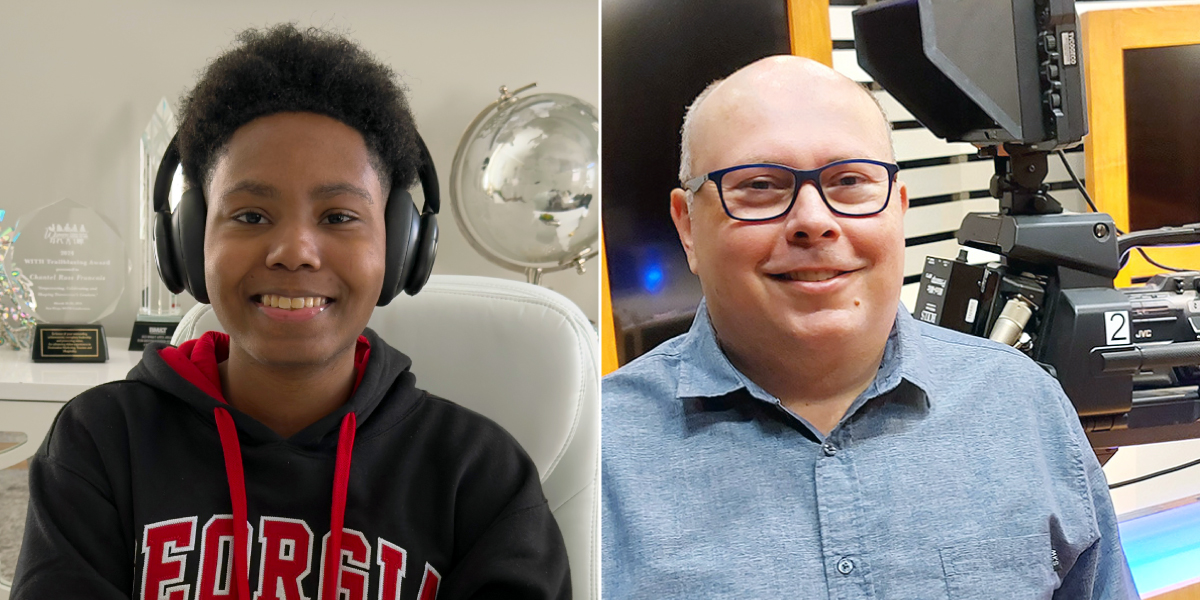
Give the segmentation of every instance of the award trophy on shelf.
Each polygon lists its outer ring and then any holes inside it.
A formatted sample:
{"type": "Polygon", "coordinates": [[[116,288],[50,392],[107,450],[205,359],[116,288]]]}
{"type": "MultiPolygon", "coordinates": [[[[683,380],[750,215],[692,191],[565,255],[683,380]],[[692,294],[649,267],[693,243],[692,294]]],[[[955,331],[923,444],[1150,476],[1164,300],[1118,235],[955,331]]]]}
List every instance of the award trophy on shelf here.
{"type": "Polygon", "coordinates": [[[31,284],[36,303],[31,307],[37,320],[32,341],[32,357],[35,362],[103,362],[107,360],[108,350],[104,329],[99,321],[114,311],[124,290],[126,267],[124,245],[115,228],[98,213],[69,199],[65,199],[39,209],[21,226],[21,243],[14,246],[14,264],[21,269],[31,284]]]}
{"type": "MultiPolygon", "coordinates": [[[[177,128],[176,119],[167,101],[164,97],[159,103],[141,138],[140,149],[140,181],[139,236],[142,256],[140,274],[141,306],[137,315],[130,338],[129,351],[141,351],[150,342],[169,342],[180,321],[182,313],[176,294],[171,293],[159,278],[155,264],[154,234],[155,214],[153,206],[153,192],[156,174],[166,149],[177,128]]],[[[182,196],[181,183],[183,177],[177,175],[169,195],[169,201],[172,211],[182,196]]]]}

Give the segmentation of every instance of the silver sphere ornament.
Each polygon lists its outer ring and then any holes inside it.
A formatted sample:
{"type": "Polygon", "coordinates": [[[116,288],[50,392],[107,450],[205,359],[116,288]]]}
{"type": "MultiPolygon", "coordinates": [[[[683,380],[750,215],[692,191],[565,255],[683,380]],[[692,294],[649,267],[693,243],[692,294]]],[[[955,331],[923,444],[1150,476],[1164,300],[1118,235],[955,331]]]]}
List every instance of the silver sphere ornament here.
{"type": "Polygon", "coordinates": [[[537,284],[542,273],[574,267],[582,273],[585,261],[597,254],[600,213],[597,201],[599,190],[599,127],[595,107],[573,96],[547,93],[518,97],[534,84],[510,92],[502,86],[500,98],[484,109],[466,129],[455,155],[450,178],[450,196],[457,223],[472,246],[487,259],[506,268],[525,272],[530,281],[537,284]]]}

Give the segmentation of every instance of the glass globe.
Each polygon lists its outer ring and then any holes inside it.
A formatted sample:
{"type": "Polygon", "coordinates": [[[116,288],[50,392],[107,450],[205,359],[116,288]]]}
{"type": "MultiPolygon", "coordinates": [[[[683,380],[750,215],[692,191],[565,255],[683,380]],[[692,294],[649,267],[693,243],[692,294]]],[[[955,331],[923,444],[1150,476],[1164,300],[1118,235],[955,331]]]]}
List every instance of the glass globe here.
{"type": "Polygon", "coordinates": [[[595,108],[582,100],[563,94],[539,94],[514,98],[503,89],[501,99],[483,111],[467,129],[457,151],[451,173],[451,198],[457,222],[472,246],[484,256],[506,268],[524,271],[551,270],[576,265],[595,253],[599,229],[599,205],[593,206],[599,190],[598,151],[598,121],[595,108]]]}

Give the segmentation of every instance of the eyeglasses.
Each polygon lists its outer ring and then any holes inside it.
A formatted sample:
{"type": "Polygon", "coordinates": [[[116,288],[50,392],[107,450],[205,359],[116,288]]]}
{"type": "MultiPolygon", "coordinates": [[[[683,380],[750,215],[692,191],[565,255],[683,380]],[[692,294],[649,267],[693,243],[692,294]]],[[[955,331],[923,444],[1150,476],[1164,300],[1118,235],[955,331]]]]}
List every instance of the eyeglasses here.
{"type": "Polygon", "coordinates": [[[786,215],[794,205],[800,188],[806,181],[812,181],[827,207],[837,216],[862,217],[878,214],[886,208],[899,165],[866,159],[848,159],[834,162],[813,170],[801,170],[774,164],[747,164],[714,171],[686,182],[684,186],[694,194],[708,181],[714,181],[725,211],[730,218],[742,221],[767,221],[786,215]]]}

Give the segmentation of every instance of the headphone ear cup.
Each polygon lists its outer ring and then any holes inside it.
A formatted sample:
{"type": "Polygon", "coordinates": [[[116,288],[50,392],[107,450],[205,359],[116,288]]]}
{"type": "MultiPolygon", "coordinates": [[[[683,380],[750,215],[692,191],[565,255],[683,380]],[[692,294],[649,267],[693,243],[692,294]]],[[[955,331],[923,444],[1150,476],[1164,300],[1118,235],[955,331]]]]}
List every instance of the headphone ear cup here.
{"type": "Polygon", "coordinates": [[[177,258],[174,251],[174,244],[171,237],[171,228],[168,224],[171,220],[171,215],[159,212],[155,217],[155,260],[160,277],[166,286],[172,293],[177,294],[184,290],[184,284],[180,273],[177,258]]]}
{"type": "Polygon", "coordinates": [[[210,303],[207,291],[204,270],[204,242],[206,222],[206,202],[201,189],[193,188],[185,192],[171,217],[173,238],[177,255],[177,263],[181,268],[184,286],[190,294],[202,303],[210,303]]]}
{"type": "Polygon", "coordinates": [[[392,188],[385,210],[386,259],[384,280],[377,306],[385,306],[400,293],[411,269],[410,264],[414,256],[419,225],[417,211],[410,195],[407,190],[392,188]]]}
{"type": "Polygon", "coordinates": [[[416,252],[409,277],[404,290],[410,296],[419,292],[427,282],[430,276],[436,254],[439,233],[436,214],[428,213],[420,216],[418,239],[416,252]]]}

